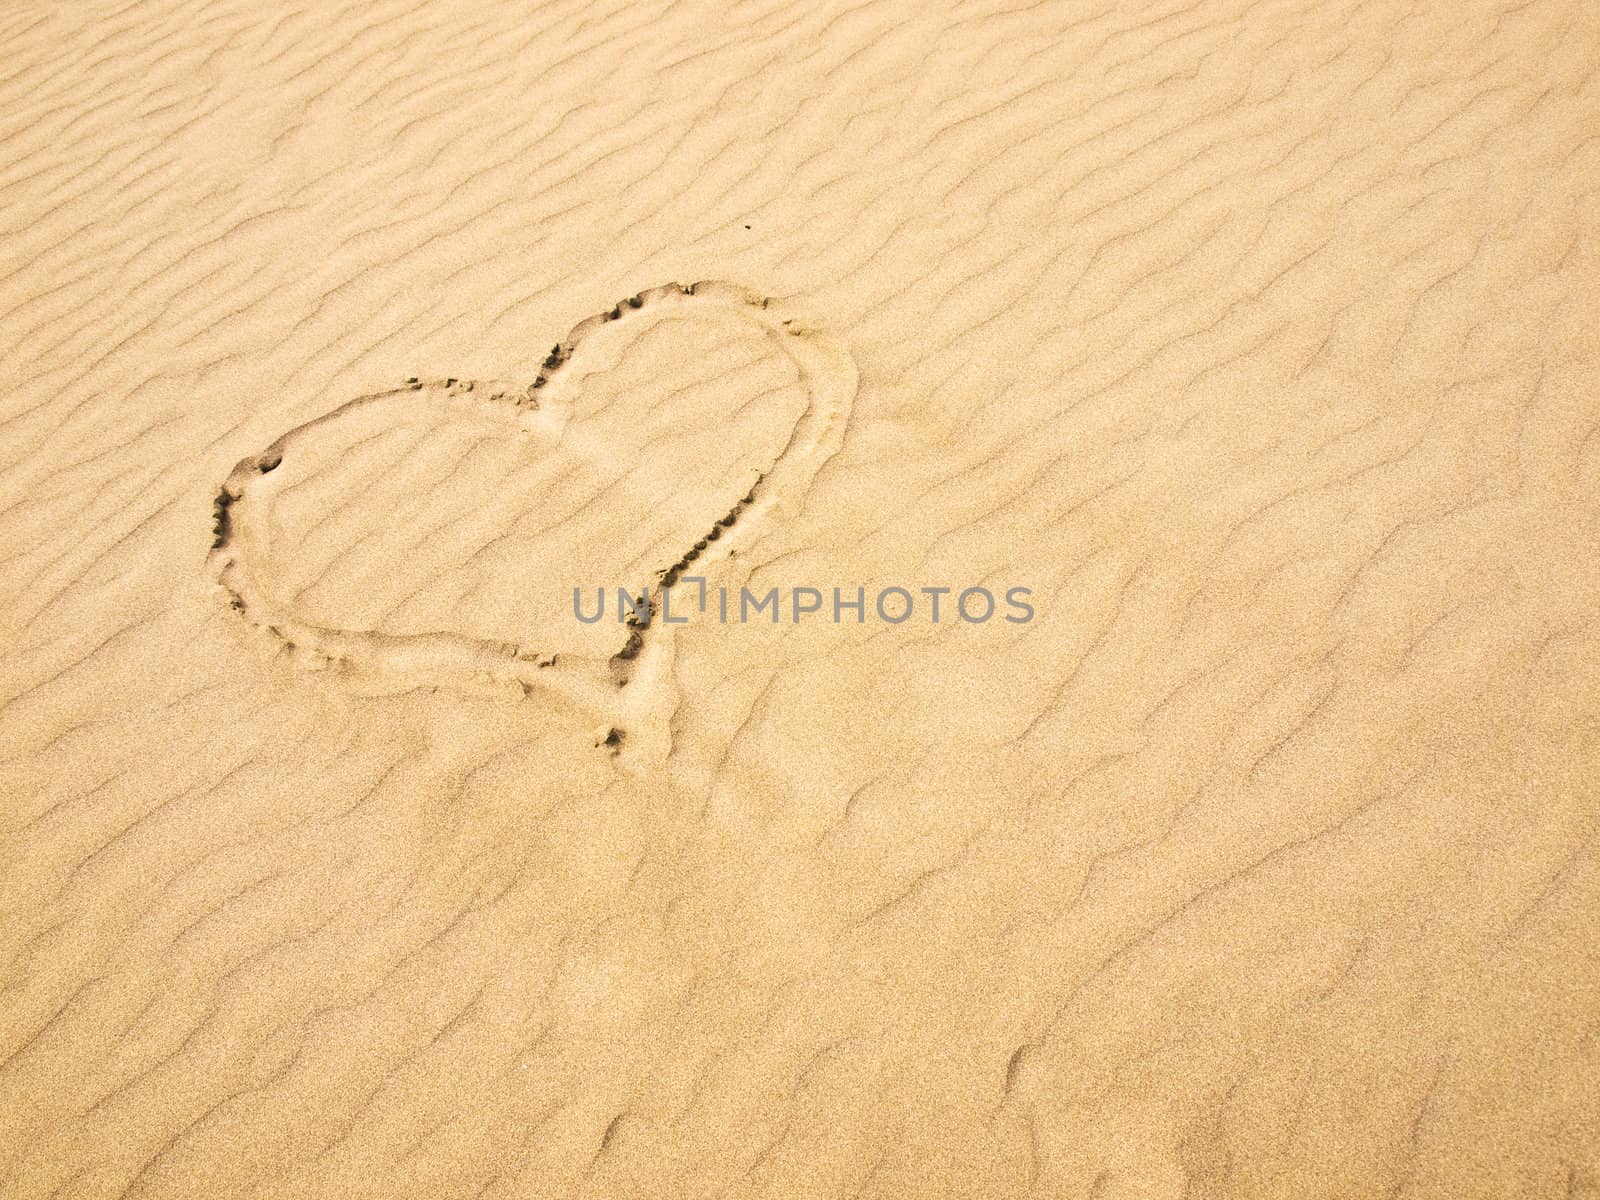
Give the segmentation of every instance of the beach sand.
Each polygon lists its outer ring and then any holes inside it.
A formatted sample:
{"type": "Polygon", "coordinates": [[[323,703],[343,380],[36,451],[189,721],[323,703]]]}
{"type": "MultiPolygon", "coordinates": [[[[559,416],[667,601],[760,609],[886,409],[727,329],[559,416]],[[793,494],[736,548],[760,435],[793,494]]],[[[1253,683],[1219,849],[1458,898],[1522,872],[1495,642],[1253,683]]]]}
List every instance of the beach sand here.
{"type": "Polygon", "coordinates": [[[1135,0],[572,3],[13,2],[0,17],[0,560],[0,1197],[1330,1197],[1600,1197],[1600,9],[1587,0],[1135,0]],[[666,582],[707,609],[618,622],[616,598],[666,582]],[[737,619],[744,591],[782,607],[737,619]]]}

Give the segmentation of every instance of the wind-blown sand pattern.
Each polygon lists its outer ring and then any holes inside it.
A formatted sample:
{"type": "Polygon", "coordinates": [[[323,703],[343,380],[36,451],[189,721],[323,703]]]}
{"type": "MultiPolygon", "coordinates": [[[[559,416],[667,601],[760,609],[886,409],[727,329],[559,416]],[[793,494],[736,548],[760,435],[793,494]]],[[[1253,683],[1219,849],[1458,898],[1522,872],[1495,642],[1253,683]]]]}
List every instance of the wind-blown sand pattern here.
{"type": "Polygon", "coordinates": [[[1587,0],[1045,0],[662,3],[15,3],[0,14],[0,346],[0,1197],[1329,1197],[1600,1197],[1600,10],[1587,0]],[[572,584],[645,586],[704,539],[694,570],[737,588],[1031,587],[1035,619],[582,625],[568,618],[572,584]]]}

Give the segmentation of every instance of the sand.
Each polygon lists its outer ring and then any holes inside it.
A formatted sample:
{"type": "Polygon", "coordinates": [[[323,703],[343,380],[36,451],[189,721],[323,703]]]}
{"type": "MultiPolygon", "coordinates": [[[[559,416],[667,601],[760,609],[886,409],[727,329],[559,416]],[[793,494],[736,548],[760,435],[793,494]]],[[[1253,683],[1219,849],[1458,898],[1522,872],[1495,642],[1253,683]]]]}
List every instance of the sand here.
{"type": "Polygon", "coordinates": [[[1600,1197],[1600,12],[1587,0],[1167,0],[785,3],[17,3],[0,15],[0,348],[0,1195],[7,1197],[1600,1197]],[[617,588],[653,604],[618,621],[617,588]],[[744,593],[780,606],[740,620],[744,593]]]}

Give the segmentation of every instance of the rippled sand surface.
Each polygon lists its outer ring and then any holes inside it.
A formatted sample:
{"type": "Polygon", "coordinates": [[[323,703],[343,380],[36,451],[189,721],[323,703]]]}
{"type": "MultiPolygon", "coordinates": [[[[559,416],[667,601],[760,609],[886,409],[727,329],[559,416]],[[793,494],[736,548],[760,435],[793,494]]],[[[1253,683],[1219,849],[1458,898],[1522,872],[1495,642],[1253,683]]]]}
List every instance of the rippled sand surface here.
{"type": "Polygon", "coordinates": [[[1600,1197],[1600,10],[1586,0],[1133,0],[576,3],[13,2],[0,22],[0,1197],[1069,1197],[1098,1200],[1600,1197]],[[571,590],[660,588],[709,598],[686,622],[574,618],[571,590]],[[720,620],[718,596],[777,590],[781,619],[720,620]],[[953,607],[973,587],[1000,600],[986,622],[953,607]]]}

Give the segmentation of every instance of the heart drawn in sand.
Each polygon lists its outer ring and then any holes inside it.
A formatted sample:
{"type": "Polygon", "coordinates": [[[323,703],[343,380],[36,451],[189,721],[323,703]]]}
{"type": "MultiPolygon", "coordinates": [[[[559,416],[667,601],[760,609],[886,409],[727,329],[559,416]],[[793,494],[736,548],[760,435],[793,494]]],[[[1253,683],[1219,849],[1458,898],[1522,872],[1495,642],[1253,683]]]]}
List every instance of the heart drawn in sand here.
{"type": "Polygon", "coordinates": [[[729,560],[787,505],[796,504],[840,443],[857,384],[849,352],[776,302],[722,282],[654,287],[580,323],[552,349],[532,382],[422,381],[352,400],[290,431],[235,466],[216,497],[216,540],[207,562],[234,609],[300,666],[339,672],[381,691],[435,685],[550,693],[611,721],[646,703],[672,644],[670,625],[576,620],[572,589],[583,589],[591,612],[597,588],[655,592],[681,575],[734,570],[729,560]]]}

